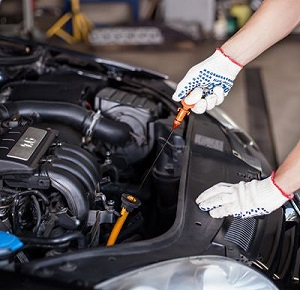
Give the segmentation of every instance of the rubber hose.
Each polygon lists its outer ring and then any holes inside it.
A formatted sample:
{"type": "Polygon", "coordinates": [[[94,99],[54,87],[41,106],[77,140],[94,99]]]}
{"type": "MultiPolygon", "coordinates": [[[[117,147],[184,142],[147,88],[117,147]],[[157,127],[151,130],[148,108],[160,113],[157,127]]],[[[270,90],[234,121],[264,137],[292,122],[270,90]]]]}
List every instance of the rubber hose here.
{"type": "MultiPolygon", "coordinates": [[[[87,129],[89,128],[93,121],[94,112],[83,107],[73,104],[61,102],[33,101],[19,101],[11,103],[1,104],[0,109],[1,118],[5,119],[17,114],[27,116],[34,116],[41,121],[52,121],[65,124],[85,134],[87,129]]],[[[96,119],[92,132],[92,137],[101,140],[101,141],[112,145],[123,146],[131,140],[131,128],[127,123],[112,120],[102,116],[97,121],[96,119]]]]}
{"type": "Polygon", "coordinates": [[[37,46],[31,55],[23,56],[13,56],[1,57],[0,60],[0,65],[3,66],[17,66],[31,64],[39,60],[41,56],[44,52],[43,48],[37,46]]]}
{"type": "Polygon", "coordinates": [[[47,248],[57,246],[71,242],[73,240],[77,240],[78,242],[78,247],[83,249],[86,245],[84,236],[81,232],[75,231],[74,232],[68,233],[58,237],[50,238],[40,238],[25,236],[20,236],[19,234],[18,238],[24,243],[29,244],[32,246],[45,247],[47,248]]]}
{"type": "Polygon", "coordinates": [[[33,194],[31,197],[31,198],[33,201],[35,208],[36,213],[36,217],[37,221],[35,227],[34,226],[33,231],[35,234],[38,230],[40,226],[42,220],[42,216],[41,209],[39,203],[37,199],[33,194]]]}

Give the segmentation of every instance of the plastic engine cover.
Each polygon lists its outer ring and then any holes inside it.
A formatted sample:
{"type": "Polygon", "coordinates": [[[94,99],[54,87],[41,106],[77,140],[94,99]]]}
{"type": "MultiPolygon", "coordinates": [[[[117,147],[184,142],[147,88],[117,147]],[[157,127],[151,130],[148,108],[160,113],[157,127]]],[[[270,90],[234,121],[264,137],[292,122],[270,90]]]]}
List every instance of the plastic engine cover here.
{"type": "Polygon", "coordinates": [[[0,175],[17,174],[31,174],[37,167],[41,157],[45,154],[56,135],[55,131],[26,126],[24,127],[17,127],[10,129],[0,136],[0,175]]]}

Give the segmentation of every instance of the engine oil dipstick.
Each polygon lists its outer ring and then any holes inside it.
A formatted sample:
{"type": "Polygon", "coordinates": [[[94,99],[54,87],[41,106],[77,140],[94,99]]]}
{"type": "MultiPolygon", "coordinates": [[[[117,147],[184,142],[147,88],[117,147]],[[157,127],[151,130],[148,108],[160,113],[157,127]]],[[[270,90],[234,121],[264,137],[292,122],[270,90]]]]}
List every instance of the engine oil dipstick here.
{"type": "Polygon", "coordinates": [[[169,135],[161,149],[157,155],[151,166],[148,171],[141,183],[139,187],[137,192],[140,192],[148,176],[154,167],[159,157],[160,156],[175,130],[180,126],[183,120],[186,116],[190,114],[190,109],[194,107],[196,105],[194,104],[188,105],[183,99],[181,102],[182,105],[183,106],[178,108],[178,112],[173,122],[173,126],[171,131],[169,135]]]}
{"type": "Polygon", "coordinates": [[[179,111],[178,112],[173,122],[173,130],[174,130],[179,127],[185,117],[190,114],[190,109],[191,109],[196,105],[194,104],[190,104],[192,105],[186,104],[187,103],[183,100],[181,101],[182,107],[179,107],[177,111],[179,111]]]}
{"type": "Polygon", "coordinates": [[[163,151],[165,147],[168,143],[168,142],[172,135],[174,131],[174,129],[172,129],[169,135],[161,149],[157,155],[151,166],[147,172],[147,173],[143,179],[139,187],[137,192],[139,193],[142,188],[144,184],[147,179],[148,176],[154,167],[156,162],[163,151]]]}
{"type": "Polygon", "coordinates": [[[122,207],[120,216],[116,222],[114,226],[107,242],[107,246],[111,246],[114,245],[125,222],[128,216],[128,214],[141,205],[141,203],[139,199],[129,194],[122,194],[121,200],[122,202],[122,207]]]}

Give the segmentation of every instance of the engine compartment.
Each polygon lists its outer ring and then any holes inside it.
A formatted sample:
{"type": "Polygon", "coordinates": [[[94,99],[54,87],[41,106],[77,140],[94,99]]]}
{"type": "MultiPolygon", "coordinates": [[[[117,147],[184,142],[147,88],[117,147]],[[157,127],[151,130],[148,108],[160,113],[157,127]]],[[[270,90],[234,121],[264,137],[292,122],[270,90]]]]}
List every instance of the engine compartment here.
{"type": "Polygon", "coordinates": [[[155,237],[168,230],[174,221],[184,146],[184,125],[172,135],[159,158],[151,169],[151,174],[146,175],[162,145],[170,133],[176,106],[163,96],[173,90],[163,81],[163,77],[145,71],[133,72],[113,64],[107,66],[88,59],[78,61],[66,54],[52,50],[42,51],[37,47],[24,46],[24,54],[16,58],[16,65],[2,67],[2,81],[0,93],[0,117],[1,121],[0,136],[0,176],[1,180],[0,195],[0,230],[16,235],[25,244],[21,255],[17,255],[16,262],[31,261],[80,249],[105,246],[129,194],[141,203],[132,209],[121,231],[117,237],[116,243],[139,241],[155,237]],[[19,66],[17,62],[34,56],[34,60],[28,59],[28,65],[19,66]]]}
{"type": "Polygon", "coordinates": [[[221,181],[233,183],[263,178],[270,174],[271,168],[254,141],[224,114],[215,109],[206,114],[198,115],[192,114],[172,133],[172,126],[178,105],[171,98],[175,87],[164,75],[123,64],[57,48],[2,39],[0,49],[0,244],[0,271],[11,286],[11,280],[17,277],[43,278],[76,286],[93,287],[101,282],[133,269],[176,258],[209,255],[225,256],[244,263],[262,272],[285,289],[298,289],[300,273],[299,266],[299,196],[295,199],[294,204],[285,206],[269,215],[245,220],[237,218],[212,219],[207,212],[201,212],[194,202],[198,195],[209,187],[221,181]],[[4,245],[7,240],[6,234],[19,238],[21,243],[8,246],[4,245]]]}

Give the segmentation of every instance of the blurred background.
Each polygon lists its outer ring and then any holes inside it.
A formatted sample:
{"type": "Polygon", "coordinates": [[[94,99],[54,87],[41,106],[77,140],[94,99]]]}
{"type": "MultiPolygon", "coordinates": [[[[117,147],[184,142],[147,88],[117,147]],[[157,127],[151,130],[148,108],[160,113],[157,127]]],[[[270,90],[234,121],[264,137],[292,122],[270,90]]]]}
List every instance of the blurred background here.
{"type": "MultiPolygon", "coordinates": [[[[189,68],[211,55],[219,46],[244,25],[261,4],[260,0],[184,0],[80,0],[1,0],[0,5],[0,34],[4,36],[22,38],[75,50],[153,70],[166,74],[173,82],[179,82],[189,68]]],[[[290,35],[268,50],[247,66],[238,76],[232,90],[221,107],[231,116],[233,120],[250,134],[275,166],[281,163],[299,139],[300,82],[299,32],[297,28],[290,35]]]]}

